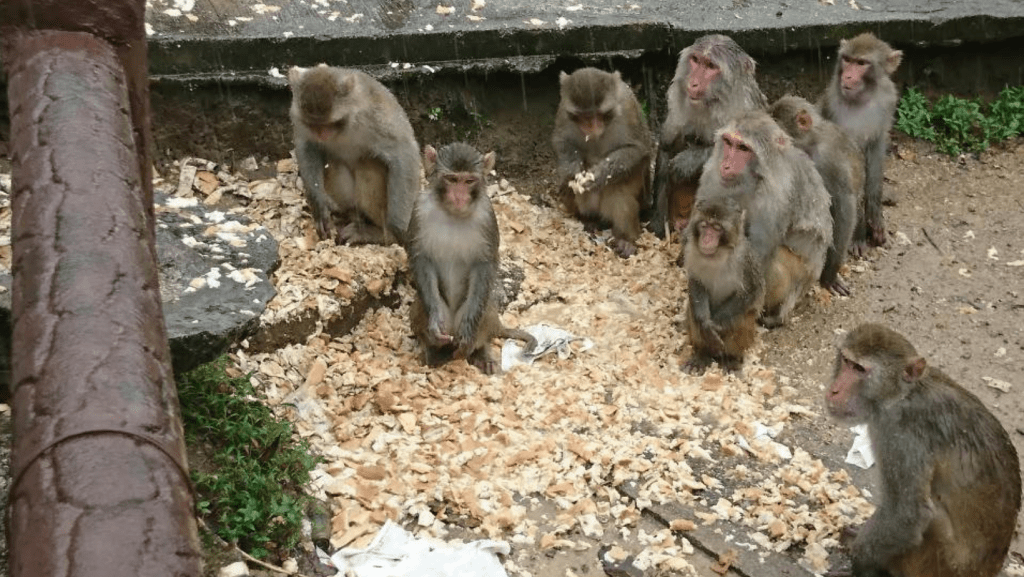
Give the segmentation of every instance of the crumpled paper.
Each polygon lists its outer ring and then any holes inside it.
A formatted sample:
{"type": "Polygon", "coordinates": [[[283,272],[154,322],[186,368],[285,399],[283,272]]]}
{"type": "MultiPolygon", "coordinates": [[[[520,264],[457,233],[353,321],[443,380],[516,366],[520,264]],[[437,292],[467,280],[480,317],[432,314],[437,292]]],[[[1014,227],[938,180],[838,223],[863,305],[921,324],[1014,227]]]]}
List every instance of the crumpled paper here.
{"type": "Polygon", "coordinates": [[[844,462],[855,465],[863,469],[867,469],[874,465],[875,459],[872,449],[867,424],[861,424],[849,428],[856,435],[844,462]]]}
{"type": "Polygon", "coordinates": [[[524,351],[520,341],[513,339],[506,340],[502,347],[501,354],[501,361],[502,371],[507,371],[514,366],[522,364],[530,364],[539,357],[552,352],[556,352],[560,359],[565,359],[572,355],[573,349],[570,344],[577,341],[581,343],[577,348],[580,353],[593,347],[593,343],[590,339],[576,336],[565,330],[542,324],[528,326],[523,329],[537,339],[537,346],[531,351],[524,351]]]}
{"type": "MultiPolygon", "coordinates": [[[[764,440],[773,448],[780,458],[787,460],[792,459],[792,452],[787,446],[773,440],[782,431],[782,426],[781,422],[776,428],[770,428],[759,422],[753,422],[755,430],[752,441],[764,440]]],[[[752,454],[755,453],[746,438],[742,434],[737,434],[737,445],[752,454]]]]}
{"type": "Polygon", "coordinates": [[[510,551],[509,543],[501,541],[480,540],[458,545],[416,537],[389,519],[366,548],[345,548],[334,553],[330,558],[331,563],[339,570],[334,577],[392,577],[400,575],[423,577],[462,577],[470,574],[476,577],[508,577],[496,554],[507,555],[510,551]]]}

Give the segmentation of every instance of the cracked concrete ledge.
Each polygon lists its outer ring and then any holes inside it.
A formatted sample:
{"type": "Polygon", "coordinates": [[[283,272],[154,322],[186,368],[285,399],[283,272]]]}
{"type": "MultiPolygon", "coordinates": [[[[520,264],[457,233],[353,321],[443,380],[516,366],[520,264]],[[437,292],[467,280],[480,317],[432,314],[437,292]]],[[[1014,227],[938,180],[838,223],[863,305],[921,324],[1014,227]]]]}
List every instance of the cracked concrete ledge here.
{"type": "Polygon", "coordinates": [[[678,51],[703,34],[719,32],[731,35],[755,57],[834,47],[839,39],[870,30],[900,47],[946,46],[1024,38],[1024,4],[1018,0],[988,0],[983,2],[886,0],[794,0],[720,0],[716,2],[681,2],[673,0],[644,0],[623,4],[610,0],[533,3],[522,0],[407,0],[351,1],[341,5],[322,0],[266,0],[274,4],[247,5],[240,0],[197,0],[186,14],[174,0],[151,0],[148,20],[150,71],[157,79],[192,81],[212,80],[284,85],[284,78],[268,72],[276,66],[282,73],[291,65],[310,65],[325,61],[338,66],[376,68],[379,77],[429,73],[439,69],[536,71],[559,56],[598,58],[611,54],[637,56],[647,52],[678,51]]]}

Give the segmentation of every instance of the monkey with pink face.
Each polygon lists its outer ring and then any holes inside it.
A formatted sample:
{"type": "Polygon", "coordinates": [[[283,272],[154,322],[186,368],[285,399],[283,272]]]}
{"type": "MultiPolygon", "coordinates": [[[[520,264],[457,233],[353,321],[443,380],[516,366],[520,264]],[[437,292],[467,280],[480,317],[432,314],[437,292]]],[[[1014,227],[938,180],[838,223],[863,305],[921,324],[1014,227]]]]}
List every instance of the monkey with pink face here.
{"type": "Polygon", "coordinates": [[[687,224],[695,199],[701,172],[716,143],[715,133],[737,114],[750,110],[765,110],[768,104],[755,79],[755,62],[737,43],[727,36],[714,34],[700,37],[690,46],[681,51],[674,77],[667,94],[667,114],[663,123],[657,151],[653,188],[654,210],[648,228],[661,238],[670,232],[678,234],[687,224]]]}
{"type": "Polygon", "coordinates": [[[717,132],[714,149],[701,174],[697,200],[725,197],[733,197],[747,213],[750,245],[765,276],[766,293],[764,310],[759,322],[770,328],[784,324],[798,301],[819,278],[833,237],[829,195],[821,178],[807,154],[795,147],[791,139],[765,111],[749,111],[736,116],[717,132]]]}
{"type": "Polygon", "coordinates": [[[854,233],[852,250],[858,257],[865,253],[868,245],[881,246],[886,245],[886,234],[882,210],[882,194],[884,163],[889,141],[889,135],[898,101],[897,90],[891,78],[902,61],[903,53],[868,32],[849,39],[841,40],[834,74],[819,104],[822,116],[844,129],[863,151],[865,168],[863,216],[854,233]]]}
{"type": "Polygon", "coordinates": [[[1021,502],[1021,479],[1017,452],[1005,429],[979,398],[927,362],[902,335],[882,325],[864,324],[849,332],[838,348],[831,383],[827,386],[826,403],[830,414],[840,422],[866,424],[881,478],[877,509],[862,527],[846,531],[854,537],[849,549],[853,568],[828,572],[829,577],[994,577],[1001,570],[1012,539],[1021,502]]]}

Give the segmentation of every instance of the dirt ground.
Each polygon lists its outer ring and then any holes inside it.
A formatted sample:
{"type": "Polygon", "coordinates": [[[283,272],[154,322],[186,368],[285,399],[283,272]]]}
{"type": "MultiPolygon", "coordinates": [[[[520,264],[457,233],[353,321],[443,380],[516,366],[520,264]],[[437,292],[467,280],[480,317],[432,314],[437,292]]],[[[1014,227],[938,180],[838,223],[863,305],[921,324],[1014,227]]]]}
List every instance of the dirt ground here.
{"type": "MultiPolygon", "coordinates": [[[[853,434],[823,418],[822,391],[839,335],[865,321],[882,322],[904,333],[933,366],[938,366],[985,401],[1010,433],[1018,452],[1024,450],[1020,376],[1024,349],[1023,242],[1017,233],[1024,223],[1018,184],[1024,177],[1024,141],[1009,142],[979,156],[952,159],[934,152],[930,145],[897,136],[886,169],[888,247],[851,261],[844,273],[854,296],[840,299],[818,289],[804,301],[787,327],[763,332],[753,358],[723,396],[688,396],[687,390],[717,391],[718,376],[695,381],[677,371],[689,353],[680,323],[682,271],[670,267],[677,248],[644,235],[641,254],[625,263],[599,248],[540,193],[550,186],[548,175],[498,172],[518,194],[496,189],[496,200],[507,257],[527,268],[522,291],[505,316],[517,325],[556,318],[580,335],[607,329],[606,344],[555,367],[581,377],[560,376],[558,386],[574,389],[571,402],[642,405],[648,409],[623,419],[629,431],[588,432],[594,423],[580,420],[574,428],[545,430],[555,415],[535,410],[537,403],[565,401],[551,394],[534,398],[526,390],[554,377],[534,367],[495,379],[478,376],[472,369],[450,365],[432,374],[422,368],[416,344],[407,336],[405,304],[372,312],[349,335],[319,335],[280,351],[254,355],[239,351],[239,367],[255,371],[274,404],[301,403],[317,358],[324,359],[322,381],[345,385],[317,389],[318,414],[287,410],[309,437],[344,448],[324,483],[346,481],[344,470],[373,457],[373,451],[347,453],[395,423],[379,397],[384,384],[377,385],[376,408],[365,404],[365,379],[381,380],[386,371],[399,367],[401,385],[389,385],[386,393],[415,408],[401,427],[417,438],[412,421],[426,428],[423,414],[443,414],[445,404],[464,404],[480,394],[492,400],[522,395],[490,417],[491,404],[473,406],[477,419],[495,419],[511,410],[534,421],[539,439],[566,434],[616,445],[614,451],[637,449],[617,444],[640,428],[651,428],[640,437],[655,471],[668,473],[655,444],[667,437],[657,417],[677,417],[688,408],[704,422],[717,421],[703,439],[716,438],[715,427],[744,430],[712,405],[729,411],[730,403],[764,403],[751,415],[771,419],[765,411],[780,400],[816,413],[813,418],[785,417],[786,429],[778,441],[822,459],[831,471],[848,470],[852,478],[832,475],[828,480],[872,491],[872,474],[841,463],[853,434]],[[755,389],[765,382],[780,385],[778,399],[758,398],[755,389]],[[363,360],[347,365],[330,352],[352,348],[363,360]],[[368,369],[364,360],[383,356],[395,357],[368,369]],[[645,382],[649,395],[622,390],[645,382]],[[682,386],[681,401],[663,396],[682,386]],[[596,384],[601,393],[587,398],[586,387],[596,384]],[[651,411],[651,403],[664,403],[664,412],[651,411]],[[323,432],[324,419],[335,421],[331,431],[323,432]],[[446,385],[436,391],[420,379],[446,385]],[[645,323],[649,315],[673,317],[645,323]],[[423,397],[441,397],[433,408],[423,397]],[[635,310],[646,301],[651,310],[635,310]],[[628,373],[644,371],[637,380],[628,373]]],[[[740,461],[724,459],[700,473],[704,486],[683,509],[653,503],[642,493],[604,479],[587,478],[590,498],[571,493],[527,491],[513,498],[526,509],[524,524],[495,527],[483,511],[450,495],[429,509],[447,520],[425,531],[447,539],[502,538],[513,542],[513,553],[505,562],[510,575],[548,577],[603,575],[597,552],[604,546],[619,546],[622,555],[648,555],[633,575],[783,574],[807,563],[816,544],[824,544],[834,565],[843,563],[835,543],[836,519],[824,523],[816,535],[791,538],[795,546],[759,556],[763,574],[750,558],[716,566],[717,556],[743,544],[752,522],[720,508],[723,500],[756,486],[790,483],[783,465],[769,460],[756,466],[764,474],[753,481],[736,480],[729,471],[740,461]],[[597,525],[565,522],[566,509],[579,513],[579,502],[598,502],[597,525]],[[710,530],[668,534],[665,523],[680,518],[704,519],[710,530]],[[618,502],[649,510],[627,523],[618,502]],[[716,521],[700,516],[705,509],[719,513],[716,521]]],[[[313,259],[276,275],[280,279],[291,278],[304,268],[316,279],[319,260],[333,254],[332,266],[356,266],[354,251],[318,244],[315,253],[300,252],[286,239],[284,260],[313,259]]],[[[379,271],[391,269],[400,278],[403,258],[392,249],[367,248],[361,259],[379,271]]],[[[393,509],[370,496],[345,501],[346,489],[334,485],[335,507],[381,512],[393,509]]],[[[294,205],[292,215],[266,220],[277,235],[294,226],[309,239],[308,221],[294,205]]],[[[1024,540],[1014,540],[1009,575],[1024,575],[1024,540]]],[[[337,535],[363,532],[353,514],[335,518],[337,535]]],[[[388,475],[403,475],[396,443],[385,466],[388,475]]],[[[468,435],[456,437],[473,446],[485,440],[468,435]]],[[[539,154],[536,147],[509,155],[539,154]]],[[[403,494],[393,483],[386,490],[403,494]]]]}
{"type": "MultiPolygon", "coordinates": [[[[629,441],[638,481],[685,475],[665,461],[684,452],[679,431],[700,430],[705,440],[743,428],[722,415],[741,400],[755,399],[762,416],[782,409],[786,426],[779,441],[824,460],[830,484],[870,489],[872,474],[841,463],[853,434],[823,418],[823,386],[839,335],[865,321],[882,322],[904,333],[924,356],[978,396],[1003,423],[1019,452],[1024,451],[1024,244],[1024,197],[1024,139],[1006,143],[976,157],[949,158],[934,152],[931,146],[896,135],[886,170],[886,192],[896,203],[885,208],[890,243],[861,260],[852,260],[844,275],[854,295],[838,299],[818,290],[799,307],[789,326],[763,332],[742,379],[726,380],[727,387],[683,377],[677,367],[690,354],[680,322],[686,275],[670,266],[677,250],[644,235],[640,254],[624,264],[597,245],[551,201],[550,118],[556,104],[551,91],[535,92],[517,76],[490,78],[490,90],[435,91],[416,85],[401,94],[421,144],[466,139],[482,150],[499,151],[498,174],[517,192],[498,199],[505,255],[527,271],[522,292],[505,315],[506,323],[524,324],[557,318],[582,335],[600,329],[610,344],[504,378],[485,379],[453,366],[432,375],[425,371],[405,325],[409,295],[402,279],[404,259],[400,251],[285,245],[285,260],[318,258],[317,267],[352,267],[356,285],[381,277],[398,289],[400,306],[370,311],[351,335],[295,335],[292,346],[239,363],[254,370],[283,407],[294,395],[323,351],[355,357],[378,371],[397,363],[412,380],[394,393],[419,409],[429,401],[442,406],[466,403],[483,394],[489,401],[477,421],[538,417],[530,442],[576,436],[590,443],[584,452],[600,463],[602,451],[620,451],[620,441],[629,441]],[[582,374],[588,382],[556,381],[582,406],[617,407],[623,416],[553,422],[545,404],[559,401],[529,392],[524,384],[542,379],[551,369],[582,374]],[[355,252],[368,263],[365,271],[345,258],[355,252]],[[651,364],[651,375],[632,375],[635,366],[651,364]],[[806,407],[814,413],[788,413],[790,406],[806,407]],[[649,391],[632,390],[638,381],[651,383],[649,391]],[[280,379],[260,370],[276,365],[280,379]],[[655,272],[661,282],[640,286],[655,272]],[[600,448],[602,429],[612,447],[600,448]],[[436,378],[452,381],[432,389],[436,378]],[[504,413],[488,413],[504,403],[504,413]]],[[[594,480],[567,476],[576,469],[556,470],[586,494],[580,500],[568,487],[516,496],[511,508],[525,507],[528,526],[538,531],[528,539],[509,530],[494,532],[459,499],[450,500],[445,539],[495,537],[513,542],[506,568],[513,577],[595,577],[605,574],[597,555],[603,545],[616,545],[633,556],[653,550],[691,566],[674,570],[670,562],[644,571],[623,570],[613,575],[718,575],[724,570],[716,554],[736,548],[758,553],[727,570],[733,575],[783,575],[820,538],[833,563],[842,563],[829,526],[811,536],[793,537],[794,547],[782,552],[747,546],[749,527],[742,514],[701,524],[703,531],[666,534],[665,522],[683,517],[699,520],[743,484],[734,476],[742,461],[723,459],[696,477],[704,486],[683,513],[650,501],[649,486],[631,490],[612,468],[594,480]],[[565,523],[564,511],[589,500],[597,504],[596,525],[565,523]],[[624,529],[621,521],[637,512],[637,504],[651,506],[624,529]],[[542,533],[556,539],[540,546],[542,533]]],[[[199,104],[200,114],[154,92],[158,171],[173,183],[175,160],[191,154],[235,166],[254,151],[237,144],[253,139],[261,167],[247,175],[251,181],[275,177],[292,187],[295,178],[279,176],[273,165],[287,154],[286,95],[276,95],[260,131],[236,106],[247,101],[229,90],[199,104]]],[[[331,361],[324,382],[337,385],[319,396],[325,408],[345,405],[345,410],[326,414],[335,421],[325,439],[341,446],[395,429],[396,414],[351,404],[368,386],[342,377],[346,364],[331,361]]],[[[272,225],[283,238],[309,236],[308,219],[293,199],[287,208],[299,221],[275,216],[272,225]]],[[[1020,516],[1006,576],[1024,575],[1024,544],[1020,516]]],[[[767,459],[756,481],[782,484],[784,465],[767,459]]],[[[342,489],[335,506],[382,511],[371,498],[347,499],[342,489]]],[[[786,74],[766,91],[771,99],[787,91],[807,93],[786,74]]],[[[391,452],[387,468],[395,483],[412,474],[400,465],[401,452],[391,452]]],[[[344,530],[356,530],[357,522],[338,513],[333,521],[344,530]]],[[[324,414],[309,418],[281,409],[312,428],[324,414]]],[[[665,78],[647,88],[663,95],[665,78]]],[[[302,274],[286,267],[278,281],[302,274]]],[[[650,99],[650,115],[658,118],[657,99],[650,99]]],[[[432,513],[445,511],[444,504],[429,503],[432,513]]],[[[353,461],[338,459],[335,474],[353,461]]],[[[318,575],[317,568],[302,564],[304,573],[318,575]]],[[[555,85],[553,74],[537,83],[555,85]]]]}

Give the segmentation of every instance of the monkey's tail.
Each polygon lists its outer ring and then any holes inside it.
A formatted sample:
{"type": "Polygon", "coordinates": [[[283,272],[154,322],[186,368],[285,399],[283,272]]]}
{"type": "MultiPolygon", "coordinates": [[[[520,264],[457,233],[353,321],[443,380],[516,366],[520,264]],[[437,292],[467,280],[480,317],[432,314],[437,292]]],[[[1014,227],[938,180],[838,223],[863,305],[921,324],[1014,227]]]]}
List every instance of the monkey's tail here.
{"type": "Polygon", "coordinates": [[[515,329],[502,325],[501,330],[499,331],[497,336],[504,338],[509,338],[521,340],[525,343],[524,352],[529,352],[534,350],[538,344],[536,338],[525,330],[519,329],[515,329]]]}

